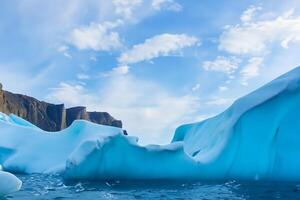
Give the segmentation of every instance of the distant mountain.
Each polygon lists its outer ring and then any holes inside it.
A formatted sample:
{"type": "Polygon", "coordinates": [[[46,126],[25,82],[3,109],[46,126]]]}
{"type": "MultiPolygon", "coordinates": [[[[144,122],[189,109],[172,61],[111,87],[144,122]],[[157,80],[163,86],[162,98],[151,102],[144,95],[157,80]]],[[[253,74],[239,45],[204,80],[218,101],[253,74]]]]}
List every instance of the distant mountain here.
{"type": "Polygon", "coordinates": [[[42,129],[46,131],[59,131],[71,125],[73,121],[78,119],[82,119],[93,122],[99,124],[117,127],[122,128],[122,121],[114,119],[109,113],[105,112],[87,112],[85,107],[80,106],[66,109],[63,103],[58,105],[49,103],[35,99],[35,98],[20,94],[16,94],[6,91],[2,89],[2,85],[0,82],[0,112],[7,114],[12,113],[32,123],[42,129]]]}

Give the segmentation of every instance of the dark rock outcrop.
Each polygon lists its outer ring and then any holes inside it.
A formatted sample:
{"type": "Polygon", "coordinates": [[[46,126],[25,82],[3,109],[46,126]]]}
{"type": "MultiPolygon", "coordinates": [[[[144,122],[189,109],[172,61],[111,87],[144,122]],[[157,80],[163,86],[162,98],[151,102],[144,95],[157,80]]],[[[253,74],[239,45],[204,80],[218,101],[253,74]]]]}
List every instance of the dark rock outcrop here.
{"type": "Polygon", "coordinates": [[[2,88],[2,84],[0,82],[0,111],[3,110],[4,110],[4,96],[2,88]]]}
{"type": "Polygon", "coordinates": [[[108,125],[118,127],[122,127],[122,123],[120,120],[116,120],[113,118],[112,118],[110,114],[106,112],[87,112],[85,107],[74,107],[66,110],[66,123],[68,127],[74,120],[78,119],[82,119],[90,121],[94,123],[105,125],[108,125]]]}
{"type": "Polygon", "coordinates": [[[58,131],[63,129],[71,125],[74,120],[81,119],[87,120],[95,123],[105,125],[117,127],[122,128],[122,122],[113,118],[109,113],[105,112],[87,112],[85,107],[76,107],[65,109],[64,104],[57,105],[38,100],[34,98],[24,95],[11,93],[2,89],[2,85],[0,82],[0,112],[7,114],[12,113],[30,122],[44,130],[49,131],[58,131]]]}
{"type": "Polygon", "coordinates": [[[78,106],[79,107],[75,107],[67,109],[66,110],[67,115],[66,120],[66,125],[69,126],[71,125],[74,120],[81,119],[86,119],[88,118],[87,114],[86,107],[78,106]]]}

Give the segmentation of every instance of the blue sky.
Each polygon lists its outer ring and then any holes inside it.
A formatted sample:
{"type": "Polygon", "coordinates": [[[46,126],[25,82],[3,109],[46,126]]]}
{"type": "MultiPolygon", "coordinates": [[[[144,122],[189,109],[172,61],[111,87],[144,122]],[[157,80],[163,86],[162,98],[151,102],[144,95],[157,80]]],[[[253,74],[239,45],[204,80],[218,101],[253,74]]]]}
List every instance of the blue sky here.
{"type": "Polygon", "coordinates": [[[183,123],[199,121],[223,111],[237,98],[248,93],[283,73],[299,65],[300,19],[300,2],[295,0],[285,1],[284,6],[280,0],[269,1],[247,0],[243,1],[173,0],[67,0],[63,1],[57,0],[48,1],[32,0],[21,1],[13,0],[3,0],[0,9],[0,79],[5,89],[25,94],[54,103],[65,103],[67,107],[79,105],[87,106],[90,111],[106,111],[122,121],[129,134],[139,136],[142,143],[168,143],[176,127],[183,123]]]}

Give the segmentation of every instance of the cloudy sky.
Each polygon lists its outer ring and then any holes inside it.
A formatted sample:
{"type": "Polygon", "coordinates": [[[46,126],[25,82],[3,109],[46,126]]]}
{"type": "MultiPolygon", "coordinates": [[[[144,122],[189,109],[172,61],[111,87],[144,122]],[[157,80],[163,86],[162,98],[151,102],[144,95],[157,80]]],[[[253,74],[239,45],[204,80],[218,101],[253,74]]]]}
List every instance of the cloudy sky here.
{"type": "Polygon", "coordinates": [[[90,111],[106,111],[122,121],[129,134],[139,136],[142,143],[168,143],[176,127],[183,123],[199,121],[223,111],[237,98],[246,94],[259,87],[277,76],[290,70],[300,64],[300,4],[298,0],[273,0],[246,0],[242,1],[230,0],[222,1],[200,0],[52,0],[2,0],[0,8],[0,81],[7,90],[25,94],[54,103],[65,103],[67,107],[79,105],[86,105],[90,111]]]}

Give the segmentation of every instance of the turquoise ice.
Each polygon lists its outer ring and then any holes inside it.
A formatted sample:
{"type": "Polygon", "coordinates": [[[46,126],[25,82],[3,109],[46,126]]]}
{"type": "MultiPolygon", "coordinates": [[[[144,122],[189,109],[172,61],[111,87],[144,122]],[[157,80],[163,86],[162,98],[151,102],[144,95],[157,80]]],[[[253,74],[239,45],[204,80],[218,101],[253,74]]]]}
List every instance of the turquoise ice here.
{"type": "Polygon", "coordinates": [[[178,128],[171,143],[167,145],[154,145],[142,146],[138,144],[138,138],[123,135],[122,129],[94,124],[84,121],[75,121],[68,129],[55,133],[46,132],[13,115],[8,116],[0,114],[0,163],[5,170],[28,173],[62,173],[66,179],[95,179],[99,180],[114,179],[174,179],[215,180],[233,179],[244,180],[300,180],[300,116],[300,67],[295,69],[244,97],[239,99],[230,107],[219,115],[198,123],[184,125],[178,128]]]}

